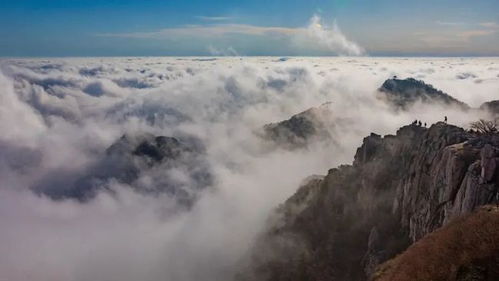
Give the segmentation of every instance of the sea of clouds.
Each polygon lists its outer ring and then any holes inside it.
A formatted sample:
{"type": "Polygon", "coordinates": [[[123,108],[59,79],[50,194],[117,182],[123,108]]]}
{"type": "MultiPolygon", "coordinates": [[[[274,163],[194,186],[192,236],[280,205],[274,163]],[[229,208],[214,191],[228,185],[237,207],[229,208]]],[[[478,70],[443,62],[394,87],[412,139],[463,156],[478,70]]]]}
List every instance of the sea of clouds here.
{"type": "MultiPolygon", "coordinates": [[[[407,112],[395,112],[376,97],[376,91],[386,79],[396,75],[400,78],[412,77],[423,80],[473,107],[478,107],[484,102],[499,98],[499,58],[284,58],[266,57],[244,58],[184,58],[3,59],[0,63],[0,258],[0,280],[77,281],[97,280],[108,281],[162,280],[183,281],[201,280],[217,281],[230,280],[257,235],[262,231],[269,213],[293,193],[305,178],[314,174],[325,174],[330,167],[352,163],[354,152],[369,133],[392,134],[400,127],[418,119],[429,124],[449,118],[449,123],[467,127],[470,122],[488,116],[478,111],[464,112],[453,108],[417,105],[407,112]],[[112,180],[102,183],[103,189],[94,199],[84,202],[71,199],[55,200],[43,195],[43,188],[63,187],[83,174],[100,160],[108,147],[123,135],[146,133],[173,137],[189,136],[199,140],[205,148],[205,157],[214,179],[212,184],[199,192],[198,199],[190,209],[175,212],[176,201],[172,195],[138,193],[124,183],[112,180]],[[330,102],[336,138],[334,142],[312,144],[305,149],[289,150],[277,148],[270,149],[257,132],[266,124],[287,119],[298,112],[330,102]]],[[[160,171],[153,177],[142,176],[152,186],[162,176],[160,171]]]]}

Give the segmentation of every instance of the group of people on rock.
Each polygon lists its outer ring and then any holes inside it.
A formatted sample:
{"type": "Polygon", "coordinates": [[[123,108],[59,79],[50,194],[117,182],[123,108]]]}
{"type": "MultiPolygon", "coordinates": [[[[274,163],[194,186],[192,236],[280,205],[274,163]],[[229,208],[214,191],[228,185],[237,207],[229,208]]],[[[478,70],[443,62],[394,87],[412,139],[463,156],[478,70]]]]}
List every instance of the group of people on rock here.
{"type": "Polygon", "coordinates": [[[423,124],[425,128],[427,125],[426,121],[425,123],[423,123],[419,120],[415,120],[412,124],[412,125],[423,126],[423,124]]]}
{"type": "MultiPolygon", "coordinates": [[[[421,126],[427,127],[427,123],[426,122],[422,123],[421,120],[417,120],[417,118],[412,124],[412,125],[421,126]]],[[[448,120],[447,116],[444,116],[444,121],[446,124],[448,120]]]]}

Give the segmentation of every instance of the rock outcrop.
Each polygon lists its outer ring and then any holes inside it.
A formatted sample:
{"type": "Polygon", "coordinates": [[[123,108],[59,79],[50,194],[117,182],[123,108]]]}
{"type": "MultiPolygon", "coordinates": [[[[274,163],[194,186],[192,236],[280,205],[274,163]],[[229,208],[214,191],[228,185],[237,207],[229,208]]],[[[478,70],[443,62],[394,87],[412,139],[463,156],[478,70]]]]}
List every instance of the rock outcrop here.
{"type": "Polygon", "coordinates": [[[82,201],[90,200],[99,192],[105,190],[114,191],[108,183],[116,182],[122,185],[131,187],[137,192],[148,195],[167,194],[183,205],[190,205],[196,197],[196,192],[212,184],[212,176],[204,157],[204,148],[195,140],[161,136],[156,136],[149,134],[141,135],[124,135],[109,147],[99,161],[90,166],[82,175],[77,175],[60,184],[46,184],[38,186],[34,190],[55,199],[73,198],[82,201]]]}
{"type": "Polygon", "coordinates": [[[323,179],[315,179],[300,188],[297,193],[279,208],[271,220],[269,229],[259,240],[251,257],[251,269],[237,277],[241,280],[368,280],[378,265],[406,249],[411,244],[460,216],[471,212],[478,207],[492,202],[496,199],[499,182],[499,165],[494,166],[498,159],[499,135],[474,135],[460,128],[441,122],[428,128],[412,125],[400,128],[395,135],[382,136],[373,134],[365,138],[362,145],[357,151],[353,165],[344,165],[330,170],[323,179]]]}
{"type": "Polygon", "coordinates": [[[431,85],[427,84],[423,81],[414,79],[415,78],[401,79],[393,78],[385,81],[379,89],[380,97],[385,100],[397,109],[405,110],[406,109],[418,102],[424,103],[439,104],[447,106],[454,106],[467,111],[470,107],[464,103],[441,91],[436,89],[431,85]]]}
{"type": "Polygon", "coordinates": [[[330,103],[325,103],[318,107],[314,107],[293,116],[290,119],[275,123],[268,124],[263,127],[263,138],[288,149],[293,149],[305,147],[314,141],[334,141],[333,134],[334,125],[330,120],[334,120],[333,113],[330,108],[330,103]]]}

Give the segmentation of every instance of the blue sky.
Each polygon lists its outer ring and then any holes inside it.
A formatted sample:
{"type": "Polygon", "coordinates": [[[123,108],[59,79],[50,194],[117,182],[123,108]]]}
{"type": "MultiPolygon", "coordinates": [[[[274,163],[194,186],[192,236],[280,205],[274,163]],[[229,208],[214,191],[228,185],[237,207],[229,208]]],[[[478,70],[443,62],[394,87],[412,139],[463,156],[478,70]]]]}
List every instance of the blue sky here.
{"type": "Polygon", "coordinates": [[[0,56],[146,56],[169,55],[274,55],[278,56],[301,55],[348,55],[361,54],[391,56],[403,55],[444,56],[484,55],[499,56],[499,0],[420,0],[416,1],[382,0],[213,0],[186,0],[182,1],[156,0],[0,0],[0,56]]]}

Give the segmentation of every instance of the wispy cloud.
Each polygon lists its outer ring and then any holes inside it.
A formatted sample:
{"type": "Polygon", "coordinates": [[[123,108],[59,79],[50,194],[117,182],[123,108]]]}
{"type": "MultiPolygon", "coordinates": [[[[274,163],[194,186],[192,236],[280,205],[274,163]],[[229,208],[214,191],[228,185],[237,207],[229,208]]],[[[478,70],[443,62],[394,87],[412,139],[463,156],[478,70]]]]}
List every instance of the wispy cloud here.
{"type": "Polygon", "coordinates": [[[499,29],[499,23],[493,21],[489,22],[469,22],[439,21],[434,22],[438,25],[442,26],[455,27],[464,27],[466,26],[470,28],[474,27],[475,28],[482,28],[499,29]]]}
{"type": "Polygon", "coordinates": [[[230,34],[259,35],[276,34],[290,35],[302,32],[306,29],[300,28],[274,27],[270,26],[270,27],[241,24],[214,24],[212,25],[188,25],[172,28],[168,28],[157,31],[149,32],[117,33],[98,34],[98,36],[111,37],[136,38],[165,39],[169,39],[175,37],[211,37],[224,36],[230,34]]]}
{"type": "Polygon", "coordinates": [[[239,56],[239,53],[231,46],[224,48],[218,48],[212,45],[209,45],[208,48],[209,53],[214,56],[239,56]]]}
{"type": "Polygon", "coordinates": [[[489,29],[487,30],[469,30],[460,32],[455,35],[459,38],[461,38],[466,41],[470,41],[473,37],[479,37],[491,35],[497,32],[496,31],[496,30],[489,29]]]}
{"type": "Polygon", "coordinates": [[[196,16],[196,18],[205,21],[223,21],[234,20],[235,18],[236,17],[224,16],[196,16]]]}
{"type": "Polygon", "coordinates": [[[495,22],[483,22],[479,24],[481,25],[480,26],[488,28],[499,29],[499,23],[495,22]]]}
{"type": "Polygon", "coordinates": [[[415,32],[414,35],[421,41],[431,47],[439,46],[440,47],[449,47],[464,46],[473,43],[474,39],[481,37],[491,36],[499,31],[499,24],[495,22],[478,22],[473,23],[457,22],[449,22],[437,21],[436,24],[441,26],[454,27],[451,29],[437,29],[415,32]]]}
{"type": "Polygon", "coordinates": [[[427,47],[454,47],[461,46],[461,47],[473,42],[476,37],[482,37],[491,35],[495,33],[495,30],[487,30],[471,29],[457,32],[428,31],[415,32],[414,35],[419,40],[427,45],[427,47]]]}
{"type": "Polygon", "coordinates": [[[435,23],[439,25],[446,26],[463,26],[468,24],[464,22],[456,22],[440,21],[436,21],[435,23]]]}
{"type": "MultiPolygon", "coordinates": [[[[268,38],[268,42],[278,40],[285,40],[293,45],[293,47],[299,50],[313,50],[342,55],[362,55],[365,53],[364,49],[354,42],[347,38],[335,22],[330,25],[324,24],[319,16],[314,15],[310,20],[307,26],[299,27],[261,26],[245,24],[221,23],[187,25],[148,32],[114,33],[99,34],[96,36],[107,37],[167,40],[209,40],[210,44],[224,38],[224,42],[238,40],[237,35],[254,36],[268,38]]],[[[214,54],[223,53],[234,54],[238,52],[225,52],[212,51],[219,48],[213,48],[209,52],[214,54]]],[[[258,46],[263,49],[269,46],[258,46]]],[[[226,46],[221,50],[228,50],[226,46]]]]}

